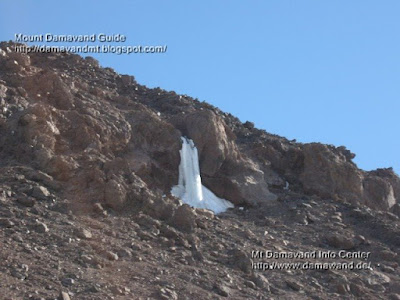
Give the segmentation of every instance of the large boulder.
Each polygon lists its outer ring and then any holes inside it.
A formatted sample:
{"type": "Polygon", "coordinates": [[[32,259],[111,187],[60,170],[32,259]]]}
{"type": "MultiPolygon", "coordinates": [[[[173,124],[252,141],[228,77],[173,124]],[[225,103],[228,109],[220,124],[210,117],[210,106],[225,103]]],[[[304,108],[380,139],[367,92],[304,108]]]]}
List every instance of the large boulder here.
{"type": "Polygon", "coordinates": [[[306,192],[313,193],[325,198],[340,198],[355,204],[363,204],[375,209],[384,210],[388,210],[398,202],[400,191],[400,181],[392,169],[379,169],[375,171],[365,172],[359,169],[351,160],[354,156],[347,150],[343,147],[336,148],[332,146],[325,145],[317,143],[303,144],[304,166],[299,178],[306,192]]]}
{"type": "Polygon", "coordinates": [[[364,194],[365,204],[372,208],[382,210],[389,210],[397,203],[400,198],[400,180],[393,171],[392,169],[376,169],[378,170],[367,172],[365,178],[363,182],[364,190],[364,194]]]}
{"type": "Polygon", "coordinates": [[[346,157],[335,153],[326,145],[317,143],[303,144],[304,166],[303,170],[300,176],[300,180],[306,192],[318,194],[319,196],[328,198],[336,196],[344,198],[352,202],[358,202],[362,195],[363,188],[362,184],[363,180],[363,173],[352,163],[347,161],[346,157]]]}

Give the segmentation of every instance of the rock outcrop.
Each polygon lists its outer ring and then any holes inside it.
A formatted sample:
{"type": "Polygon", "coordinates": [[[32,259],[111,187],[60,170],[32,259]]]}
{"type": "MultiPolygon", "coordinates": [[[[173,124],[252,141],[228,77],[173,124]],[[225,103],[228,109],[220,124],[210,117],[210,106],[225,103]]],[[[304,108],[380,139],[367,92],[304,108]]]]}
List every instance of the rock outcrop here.
{"type": "Polygon", "coordinates": [[[354,163],[346,156],[347,152],[344,152],[339,149],[320,144],[312,143],[303,146],[304,160],[304,168],[300,176],[300,180],[306,192],[319,194],[321,197],[338,199],[339,198],[355,204],[364,204],[374,209],[389,210],[396,202],[394,191],[400,187],[397,176],[389,170],[385,171],[379,171],[365,172],[358,169],[354,163]]]}

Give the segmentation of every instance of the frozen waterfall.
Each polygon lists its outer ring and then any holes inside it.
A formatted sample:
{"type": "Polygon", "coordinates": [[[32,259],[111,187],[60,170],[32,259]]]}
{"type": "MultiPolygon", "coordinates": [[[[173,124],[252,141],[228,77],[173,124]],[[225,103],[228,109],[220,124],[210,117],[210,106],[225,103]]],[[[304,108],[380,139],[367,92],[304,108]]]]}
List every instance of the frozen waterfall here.
{"type": "Polygon", "coordinates": [[[182,137],[181,138],[183,143],[180,152],[181,161],[179,167],[179,180],[178,185],[174,186],[171,191],[172,195],[181,199],[186,203],[196,208],[202,208],[209,209],[217,213],[223,212],[227,209],[233,207],[232,203],[224,199],[219,198],[212,192],[204,186],[202,185],[199,166],[198,152],[192,140],[182,137]]]}

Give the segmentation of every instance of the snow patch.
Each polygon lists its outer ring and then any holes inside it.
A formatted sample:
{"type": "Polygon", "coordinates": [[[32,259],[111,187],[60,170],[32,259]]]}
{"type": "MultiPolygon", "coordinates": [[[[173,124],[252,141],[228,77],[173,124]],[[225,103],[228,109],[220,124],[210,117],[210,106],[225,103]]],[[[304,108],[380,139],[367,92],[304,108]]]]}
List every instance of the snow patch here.
{"type": "Polygon", "coordinates": [[[181,161],[179,167],[179,184],[171,188],[171,194],[181,199],[186,203],[196,208],[210,209],[215,213],[223,212],[230,208],[235,207],[232,203],[224,199],[217,197],[214,193],[204,186],[202,185],[199,166],[198,152],[192,140],[185,137],[181,137],[182,141],[182,148],[180,151],[181,161]]]}

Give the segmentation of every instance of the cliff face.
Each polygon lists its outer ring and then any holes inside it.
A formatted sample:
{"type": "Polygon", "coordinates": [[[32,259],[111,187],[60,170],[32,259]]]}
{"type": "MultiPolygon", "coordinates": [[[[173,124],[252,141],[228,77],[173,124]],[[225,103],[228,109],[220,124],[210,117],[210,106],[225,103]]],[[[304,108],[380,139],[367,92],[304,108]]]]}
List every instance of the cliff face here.
{"type": "Polygon", "coordinates": [[[188,97],[158,89],[150,89],[140,85],[131,76],[116,74],[112,69],[100,67],[94,59],[65,54],[35,54],[27,55],[14,52],[14,44],[2,43],[0,55],[1,76],[0,89],[2,111],[0,117],[1,143],[0,154],[4,164],[27,164],[53,177],[67,188],[65,196],[84,205],[93,202],[100,202],[115,208],[121,208],[128,204],[132,206],[143,204],[143,200],[169,193],[171,187],[177,183],[178,173],[180,141],[179,137],[183,135],[193,139],[199,151],[201,172],[204,184],[218,196],[229,200],[238,205],[257,205],[265,201],[276,200],[288,181],[290,188],[299,192],[364,204],[372,208],[388,210],[395,206],[400,196],[400,180],[390,169],[367,172],[358,169],[351,159],[355,156],[344,148],[318,144],[298,144],[257,129],[249,122],[242,124],[238,119],[211,106],[188,97]]]}
{"type": "Polygon", "coordinates": [[[0,49],[0,293],[6,299],[243,299],[400,299],[400,205],[400,178],[390,169],[362,172],[352,161],[354,155],[345,148],[316,143],[306,144],[297,143],[255,128],[251,122],[244,123],[217,108],[186,96],[158,89],[150,89],[137,83],[132,76],[116,74],[111,68],[101,68],[94,59],[65,54],[19,54],[14,51],[15,44],[2,42],[0,49]],[[171,187],[177,184],[182,135],[192,139],[199,150],[200,167],[203,184],[215,194],[232,202],[236,207],[215,216],[211,211],[191,208],[170,194],[171,187]],[[253,266],[289,263],[342,263],[367,264],[363,269],[293,269],[278,268],[261,270],[253,266]],[[338,256],[311,260],[279,258],[251,257],[253,251],[275,253],[330,252],[338,256]],[[366,259],[357,255],[371,253],[366,259]],[[339,253],[356,257],[339,257],[339,253]]]}

